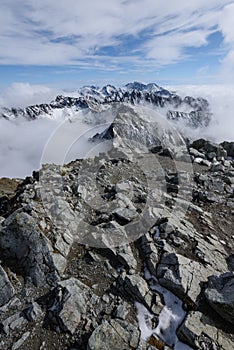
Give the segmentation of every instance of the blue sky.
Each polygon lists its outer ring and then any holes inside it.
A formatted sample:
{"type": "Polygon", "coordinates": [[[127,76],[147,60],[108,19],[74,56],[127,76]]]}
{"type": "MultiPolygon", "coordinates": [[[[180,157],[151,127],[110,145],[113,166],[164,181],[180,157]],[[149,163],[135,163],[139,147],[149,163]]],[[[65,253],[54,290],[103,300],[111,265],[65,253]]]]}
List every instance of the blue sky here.
{"type": "Polygon", "coordinates": [[[0,92],[28,84],[36,86],[45,86],[58,89],[73,88],[88,84],[102,85],[108,83],[122,85],[130,81],[156,82],[162,85],[205,84],[232,83],[234,79],[234,0],[222,0],[169,1],[161,0],[85,0],[38,1],[30,0],[1,0],[0,9],[0,40],[1,44],[0,57],[0,92]]]}

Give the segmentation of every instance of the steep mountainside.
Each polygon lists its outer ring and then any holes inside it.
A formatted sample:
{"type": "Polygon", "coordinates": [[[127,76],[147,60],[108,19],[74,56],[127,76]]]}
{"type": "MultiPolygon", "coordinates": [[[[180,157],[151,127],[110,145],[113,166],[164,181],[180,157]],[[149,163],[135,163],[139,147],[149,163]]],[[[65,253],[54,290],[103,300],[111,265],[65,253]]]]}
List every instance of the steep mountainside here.
{"type": "Polygon", "coordinates": [[[0,180],[0,349],[22,350],[155,350],[232,350],[234,339],[234,244],[233,235],[234,213],[234,142],[227,142],[220,145],[202,139],[196,140],[191,144],[179,137],[173,129],[165,130],[165,125],[159,118],[153,126],[134,106],[120,105],[116,111],[116,117],[110,127],[89,141],[98,143],[108,138],[112,146],[108,151],[92,159],[78,159],[63,165],[45,164],[39,172],[35,172],[24,180],[0,180]]]}

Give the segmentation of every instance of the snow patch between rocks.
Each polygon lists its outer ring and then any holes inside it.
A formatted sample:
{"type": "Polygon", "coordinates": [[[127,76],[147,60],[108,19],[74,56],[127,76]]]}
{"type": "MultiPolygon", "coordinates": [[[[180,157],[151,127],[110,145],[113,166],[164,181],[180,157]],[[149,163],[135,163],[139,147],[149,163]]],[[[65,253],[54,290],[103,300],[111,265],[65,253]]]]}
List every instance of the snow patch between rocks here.
{"type": "Polygon", "coordinates": [[[192,348],[185,344],[180,342],[176,334],[176,330],[183,321],[187,313],[183,310],[182,301],[172,293],[160,285],[155,277],[151,275],[147,270],[144,277],[148,280],[150,284],[151,290],[159,292],[163,297],[165,305],[160,314],[157,327],[153,330],[151,321],[153,316],[145,307],[145,306],[137,302],[135,304],[137,311],[137,316],[142,339],[146,341],[149,339],[152,334],[155,334],[168,345],[172,347],[175,350],[192,350],[192,348]]]}

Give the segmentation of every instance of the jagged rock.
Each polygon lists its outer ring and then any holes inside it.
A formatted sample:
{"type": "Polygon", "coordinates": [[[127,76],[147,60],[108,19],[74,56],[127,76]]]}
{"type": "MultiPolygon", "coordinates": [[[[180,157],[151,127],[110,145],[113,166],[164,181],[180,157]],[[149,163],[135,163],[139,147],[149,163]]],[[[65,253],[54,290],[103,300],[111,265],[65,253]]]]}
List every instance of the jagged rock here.
{"type": "Polygon", "coordinates": [[[198,139],[192,142],[192,144],[188,147],[190,147],[197,150],[204,149],[205,143],[206,145],[206,140],[202,138],[198,139]]]}
{"type": "Polygon", "coordinates": [[[40,286],[53,283],[58,279],[59,273],[63,272],[65,267],[66,262],[65,258],[61,255],[53,252],[53,248],[50,242],[39,228],[34,220],[31,216],[24,212],[16,211],[7,218],[4,223],[0,238],[0,244],[3,256],[13,269],[20,272],[25,278],[30,277],[35,285],[40,286]]]}
{"type": "Polygon", "coordinates": [[[50,311],[48,316],[51,321],[51,324],[55,324],[55,330],[57,326],[63,331],[72,333],[73,334],[76,330],[80,323],[89,318],[92,314],[92,312],[97,312],[97,306],[100,299],[91,291],[89,287],[78,280],[79,279],[71,278],[70,279],[59,282],[57,288],[55,292],[55,300],[53,305],[50,311]]]}
{"type": "Polygon", "coordinates": [[[129,269],[131,269],[135,270],[137,267],[137,262],[134,256],[131,248],[130,245],[126,244],[128,245],[124,245],[118,248],[117,249],[115,255],[116,253],[116,258],[117,258],[119,262],[129,269]]]}
{"type": "Polygon", "coordinates": [[[204,113],[201,111],[193,111],[189,113],[191,120],[188,120],[188,115],[186,112],[172,111],[169,110],[167,113],[167,118],[170,120],[176,121],[181,120],[186,122],[187,126],[194,127],[198,127],[199,125],[204,126],[208,126],[209,124],[211,115],[208,112],[204,117],[204,113]]]}
{"type": "Polygon", "coordinates": [[[230,323],[234,323],[234,272],[228,272],[217,276],[210,276],[208,279],[208,284],[206,289],[204,293],[207,301],[214,310],[230,323]]]}
{"type": "Polygon", "coordinates": [[[14,295],[15,291],[11,283],[10,282],[6,273],[0,265],[0,307],[6,304],[14,295]]]}
{"type": "Polygon", "coordinates": [[[185,320],[182,324],[177,331],[178,336],[180,340],[190,345],[192,348],[206,350],[214,349],[227,350],[233,350],[233,343],[231,339],[223,332],[215,327],[214,323],[210,319],[199,312],[189,312],[185,320]]]}
{"type": "Polygon", "coordinates": [[[211,162],[207,160],[200,157],[194,159],[194,163],[196,163],[207,166],[208,167],[212,166],[211,165],[211,162]]]}
{"type": "Polygon", "coordinates": [[[227,155],[230,157],[233,157],[234,159],[234,142],[230,142],[224,141],[225,142],[221,143],[221,146],[227,151],[227,155]]]}
{"type": "MultiPolygon", "coordinates": [[[[150,114],[155,115],[153,120],[151,115],[151,118],[147,119],[147,112],[149,115],[149,110],[145,107],[141,107],[141,110],[125,105],[115,106],[113,113],[115,116],[114,120],[109,127],[100,134],[96,134],[92,139],[93,141],[102,140],[111,140],[114,148],[120,150],[122,149],[131,153],[131,157],[133,152],[136,154],[148,153],[148,157],[140,157],[137,162],[142,162],[141,167],[147,171],[148,166],[147,161],[150,155],[148,152],[155,153],[154,148],[160,148],[161,150],[160,154],[178,159],[187,155],[187,148],[182,138],[173,130],[171,125],[166,123],[160,115],[154,111],[150,111],[150,114]],[[173,138],[169,137],[173,133],[173,138]]],[[[154,157],[155,156],[151,156],[151,167],[154,157]]]]}
{"type": "Polygon", "coordinates": [[[212,161],[217,158],[215,157],[217,156],[215,152],[209,152],[207,155],[208,160],[212,161]]]}
{"type": "Polygon", "coordinates": [[[114,147],[123,147],[132,149],[135,148],[144,149],[142,150],[153,148],[151,147],[161,146],[160,134],[159,124],[155,123],[150,123],[145,120],[138,115],[134,110],[134,109],[128,106],[120,106],[115,113],[116,117],[110,127],[105,130],[102,134],[98,135],[94,138],[107,139],[113,139],[114,147]]]}
{"type": "Polygon", "coordinates": [[[105,321],[98,327],[94,331],[89,339],[88,344],[88,350],[104,350],[102,349],[111,350],[129,349],[144,350],[151,350],[156,349],[140,339],[140,332],[137,328],[130,324],[124,321],[118,320],[112,320],[108,323],[109,322],[105,321]]]}
{"type": "Polygon", "coordinates": [[[118,279],[117,282],[117,288],[121,293],[132,301],[134,302],[137,301],[141,303],[145,303],[149,307],[151,306],[152,298],[152,293],[149,289],[147,282],[139,275],[135,274],[136,275],[127,275],[123,273],[118,279]]]}
{"type": "Polygon", "coordinates": [[[138,216],[138,214],[136,210],[125,208],[118,208],[113,211],[114,216],[117,218],[117,221],[125,223],[131,222],[132,220],[138,216]]]}
{"type": "Polygon", "coordinates": [[[197,150],[202,153],[205,153],[207,157],[209,155],[207,154],[214,153],[216,158],[226,158],[227,156],[227,152],[221,145],[214,143],[211,142],[207,140],[202,139],[198,139],[191,144],[191,147],[197,150]]]}
{"type": "Polygon", "coordinates": [[[159,256],[157,247],[155,245],[154,241],[148,232],[147,234],[145,234],[139,239],[139,243],[140,251],[144,260],[146,266],[149,271],[152,275],[156,275],[156,267],[159,261],[159,256]]]}
{"type": "Polygon", "coordinates": [[[129,193],[132,189],[131,183],[130,185],[128,182],[121,182],[117,184],[116,185],[115,187],[116,193],[129,193]]]}
{"type": "MultiPolygon", "coordinates": [[[[61,167],[56,165],[44,165],[41,173],[52,189],[51,193],[44,188],[45,202],[43,195],[43,179],[36,173],[21,184],[13,197],[4,199],[4,210],[0,211],[1,234],[0,239],[2,264],[15,272],[7,276],[17,291],[18,302],[11,301],[0,309],[0,317],[3,333],[9,333],[9,340],[0,335],[0,346],[10,349],[27,329],[33,329],[24,347],[28,347],[42,334],[46,340],[46,346],[51,344],[58,349],[72,348],[83,349],[88,343],[89,349],[154,349],[140,339],[140,332],[137,326],[136,310],[133,305],[137,300],[146,309],[146,326],[150,326],[149,333],[168,315],[170,320],[160,332],[162,339],[164,328],[175,337],[174,315],[182,320],[186,312],[181,308],[202,310],[204,314],[190,313],[177,334],[195,349],[229,349],[229,334],[219,331],[219,325],[203,317],[206,312],[220,319],[202,297],[208,276],[232,269],[232,259],[227,259],[233,246],[232,228],[233,214],[227,203],[233,205],[234,173],[231,160],[224,160],[226,154],[221,146],[202,140],[195,142],[190,150],[196,171],[194,184],[190,179],[184,187],[181,183],[183,178],[192,179],[193,175],[187,167],[192,164],[190,158],[185,160],[181,151],[161,142],[157,125],[149,122],[138,111],[147,109],[124,106],[112,108],[117,117],[108,129],[96,138],[108,137],[116,148],[93,159],[78,160],[61,167]],[[205,162],[220,160],[218,164],[223,167],[223,172],[211,170],[196,164],[198,155],[205,162]],[[94,228],[103,228],[104,234],[98,238],[104,249],[92,244],[97,237],[94,228]],[[174,159],[182,161],[183,171],[176,169],[174,159]],[[114,239],[104,232],[106,228],[114,228],[114,239]],[[21,275],[28,282],[33,281],[34,285],[22,281],[21,275]],[[191,193],[194,185],[194,204],[191,193]],[[85,224],[93,230],[85,231],[85,224]],[[138,152],[141,146],[145,153],[138,152]],[[157,159],[158,163],[152,163],[152,159],[157,159]],[[62,189],[57,187],[61,181],[62,189]],[[155,176],[159,181],[154,184],[155,176]],[[165,290],[162,285],[171,291],[165,290]]],[[[127,100],[131,95],[133,105],[144,96],[153,97],[144,92],[145,87],[139,86],[141,97],[131,86],[131,94],[126,95],[127,100]]],[[[103,93],[105,103],[113,102],[111,96],[118,96],[119,91],[109,86],[103,93]]],[[[75,109],[73,100],[66,100],[62,97],[56,101],[61,107],[67,103],[75,109]]],[[[201,108],[194,105],[198,102],[186,98],[187,102],[197,108],[197,117],[201,116],[201,108]]],[[[184,116],[178,112],[170,115],[177,118],[184,116]]],[[[165,346],[157,338],[154,345],[165,346]]]]}
{"type": "Polygon", "coordinates": [[[211,270],[207,267],[205,267],[201,264],[195,261],[193,261],[181,255],[173,253],[169,253],[165,252],[162,256],[157,268],[157,276],[160,284],[171,291],[181,299],[186,301],[186,303],[191,304],[191,306],[195,307],[198,295],[200,294],[200,288],[198,288],[201,281],[205,281],[209,275],[211,270]]]}
{"type": "Polygon", "coordinates": [[[71,233],[70,233],[68,229],[64,229],[62,230],[57,230],[56,235],[56,241],[54,247],[65,257],[69,254],[71,246],[73,242],[73,237],[71,233]]]}
{"type": "Polygon", "coordinates": [[[125,302],[121,303],[123,304],[117,306],[115,311],[114,312],[115,317],[121,319],[125,320],[129,312],[129,304],[128,304],[125,302]]]}
{"type": "Polygon", "coordinates": [[[130,269],[135,270],[137,267],[137,262],[134,256],[131,248],[129,244],[125,244],[119,247],[110,247],[106,248],[106,251],[108,256],[110,260],[117,261],[119,266],[123,266],[124,268],[129,270],[130,269]]]}

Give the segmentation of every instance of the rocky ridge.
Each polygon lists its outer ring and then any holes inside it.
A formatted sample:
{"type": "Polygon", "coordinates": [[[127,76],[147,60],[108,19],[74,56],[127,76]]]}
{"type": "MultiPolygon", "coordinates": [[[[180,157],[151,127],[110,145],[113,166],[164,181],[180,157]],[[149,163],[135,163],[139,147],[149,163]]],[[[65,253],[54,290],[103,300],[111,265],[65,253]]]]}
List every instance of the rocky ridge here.
{"type": "Polygon", "coordinates": [[[1,112],[0,117],[11,120],[20,117],[32,120],[42,117],[46,117],[55,118],[56,112],[61,111],[66,109],[67,113],[82,110],[101,110],[114,103],[127,103],[131,105],[148,104],[159,110],[164,111],[168,119],[175,120],[181,120],[191,127],[207,126],[208,125],[212,115],[210,111],[208,101],[200,97],[196,98],[189,96],[182,98],[177,94],[169,91],[153,83],[147,85],[135,82],[136,83],[130,83],[121,88],[109,85],[100,88],[93,86],[87,86],[80,89],[77,93],[77,97],[63,96],[57,96],[55,100],[48,104],[43,104],[31,106],[24,108],[4,108],[1,112]]]}
{"type": "Polygon", "coordinates": [[[149,123],[131,107],[119,106],[116,119],[104,133],[93,138],[93,142],[100,142],[108,136],[113,148],[93,159],[77,160],[63,166],[48,164],[24,180],[8,180],[7,192],[0,195],[0,258],[0,322],[1,326],[0,347],[4,349],[64,349],[110,349],[216,349],[231,350],[233,346],[234,244],[233,228],[234,212],[234,164],[232,152],[232,143],[215,144],[202,139],[190,143],[175,137],[162,139],[161,123],[149,123]],[[178,327],[174,325],[175,315],[169,313],[167,293],[171,293],[171,309],[182,312],[178,327]],[[162,314],[167,315],[162,324],[162,314]],[[168,337],[168,332],[173,333],[173,337],[168,337]],[[123,122],[129,127],[123,129],[123,122]]]}

